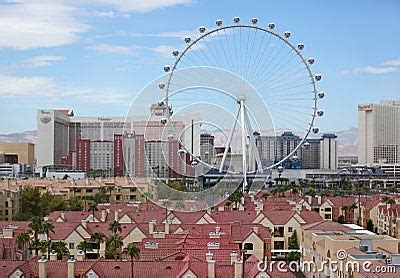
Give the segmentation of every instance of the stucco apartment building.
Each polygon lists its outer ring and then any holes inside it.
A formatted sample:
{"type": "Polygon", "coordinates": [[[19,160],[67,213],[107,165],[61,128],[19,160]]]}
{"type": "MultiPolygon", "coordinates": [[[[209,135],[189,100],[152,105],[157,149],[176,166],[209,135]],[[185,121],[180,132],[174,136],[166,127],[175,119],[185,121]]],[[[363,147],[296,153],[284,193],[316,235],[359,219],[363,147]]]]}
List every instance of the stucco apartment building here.
{"type": "Polygon", "coordinates": [[[327,266],[327,262],[331,260],[339,262],[342,261],[361,261],[370,260],[374,262],[380,261],[386,264],[391,263],[390,257],[397,258],[400,246],[400,241],[392,237],[384,235],[379,235],[366,231],[356,231],[347,226],[331,221],[326,220],[322,222],[302,226],[301,239],[302,262],[311,262],[316,268],[322,271],[305,271],[306,277],[387,277],[385,276],[364,276],[354,270],[339,267],[336,269],[327,266]],[[321,266],[325,263],[325,267],[321,266]]]}

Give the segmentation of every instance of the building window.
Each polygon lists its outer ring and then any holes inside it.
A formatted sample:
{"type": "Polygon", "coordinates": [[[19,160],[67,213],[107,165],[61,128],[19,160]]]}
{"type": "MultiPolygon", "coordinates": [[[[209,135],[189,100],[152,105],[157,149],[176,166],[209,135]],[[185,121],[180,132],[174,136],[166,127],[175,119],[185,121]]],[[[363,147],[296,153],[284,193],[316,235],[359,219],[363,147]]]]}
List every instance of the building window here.
{"type": "Polygon", "coordinates": [[[69,249],[75,249],[75,244],[73,243],[69,243],[69,249]]]}
{"type": "Polygon", "coordinates": [[[288,232],[293,232],[293,227],[288,227],[288,232]]]}

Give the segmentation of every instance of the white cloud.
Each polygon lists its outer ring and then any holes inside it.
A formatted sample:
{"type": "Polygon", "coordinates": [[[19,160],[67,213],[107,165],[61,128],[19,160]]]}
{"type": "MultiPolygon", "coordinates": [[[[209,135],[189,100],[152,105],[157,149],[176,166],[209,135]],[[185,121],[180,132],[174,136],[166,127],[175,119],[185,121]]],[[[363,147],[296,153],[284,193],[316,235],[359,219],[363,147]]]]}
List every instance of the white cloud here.
{"type": "Polygon", "coordinates": [[[106,11],[99,10],[95,10],[91,12],[86,13],[88,14],[86,15],[98,17],[115,18],[127,18],[131,16],[127,13],[121,12],[117,12],[112,10],[106,11]]]}
{"type": "Polygon", "coordinates": [[[137,54],[140,49],[142,49],[142,47],[141,46],[133,45],[126,45],[106,44],[94,44],[96,45],[91,45],[89,48],[96,51],[104,53],[113,54],[132,55],[137,54]]]}
{"type": "Polygon", "coordinates": [[[55,63],[64,59],[65,58],[61,56],[51,55],[38,55],[40,56],[35,56],[18,63],[12,64],[12,65],[0,68],[1,72],[2,71],[8,72],[26,68],[36,68],[40,67],[49,66],[55,63]]]}
{"type": "Polygon", "coordinates": [[[364,74],[362,73],[371,74],[386,74],[391,73],[400,72],[400,59],[396,60],[385,61],[380,64],[382,65],[377,66],[373,66],[357,67],[350,70],[345,70],[340,72],[341,75],[354,74],[364,74]]]}
{"type": "Polygon", "coordinates": [[[8,75],[0,75],[0,97],[12,97],[34,95],[43,95],[48,96],[54,94],[56,91],[56,83],[53,78],[36,76],[28,77],[23,77],[8,75]]]}
{"type": "Polygon", "coordinates": [[[69,44],[78,40],[79,34],[88,31],[90,27],[86,24],[79,21],[76,16],[80,13],[79,9],[75,7],[56,0],[31,0],[29,1],[9,2],[0,4],[0,49],[5,48],[19,50],[24,50],[45,47],[52,47],[69,44]]]}
{"type": "Polygon", "coordinates": [[[355,68],[351,71],[356,74],[359,73],[378,74],[383,74],[396,72],[400,71],[400,68],[389,66],[380,66],[376,67],[372,66],[368,66],[364,67],[361,67],[355,68]]]}
{"type": "Polygon", "coordinates": [[[24,77],[10,75],[0,74],[0,100],[3,99],[21,97],[34,97],[36,98],[41,97],[54,98],[54,100],[61,100],[64,96],[70,101],[76,101],[94,104],[124,104],[129,100],[126,92],[117,88],[102,88],[100,89],[96,88],[72,86],[60,84],[53,78],[41,76],[29,76],[31,77],[23,76],[24,77]]]}
{"type": "Polygon", "coordinates": [[[120,11],[129,12],[141,12],[143,13],[152,11],[158,9],[174,6],[186,4],[193,3],[193,0],[87,0],[86,3],[102,6],[107,6],[116,9],[120,11]]]}
{"type": "Polygon", "coordinates": [[[400,59],[396,59],[398,60],[392,60],[386,61],[383,63],[381,64],[388,66],[393,66],[400,67],[400,59]]]}

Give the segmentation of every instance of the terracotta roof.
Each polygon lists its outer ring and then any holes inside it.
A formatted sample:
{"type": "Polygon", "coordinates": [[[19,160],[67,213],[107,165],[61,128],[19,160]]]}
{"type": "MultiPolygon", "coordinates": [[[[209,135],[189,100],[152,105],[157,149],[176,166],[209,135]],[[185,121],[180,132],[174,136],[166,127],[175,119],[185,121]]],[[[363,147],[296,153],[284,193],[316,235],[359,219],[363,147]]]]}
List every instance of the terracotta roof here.
{"type": "Polygon", "coordinates": [[[285,224],[295,215],[295,211],[289,211],[285,210],[287,211],[264,211],[262,212],[265,216],[272,224],[277,225],[283,225],[285,224]]]}
{"type": "Polygon", "coordinates": [[[304,230],[319,231],[330,231],[335,232],[333,231],[345,232],[349,232],[353,231],[352,229],[344,225],[333,221],[327,220],[323,220],[323,221],[310,224],[306,224],[302,226],[303,231],[304,230]]]}
{"type": "Polygon", "coordinates": [[[356,197],[329,197],[325,200],[327,201],[329,200],[334,206],[339,207],[346,206],[350,206],[358,201],[356,197]]]}
{"type": "Polygon", "coordinates": [[[312,211],[302,210],[300,213],[300,217],[307,223],[305,224],[309,224],[322,221],[323,219],[320,215],[320,214],[314,211],[312,211]]]}

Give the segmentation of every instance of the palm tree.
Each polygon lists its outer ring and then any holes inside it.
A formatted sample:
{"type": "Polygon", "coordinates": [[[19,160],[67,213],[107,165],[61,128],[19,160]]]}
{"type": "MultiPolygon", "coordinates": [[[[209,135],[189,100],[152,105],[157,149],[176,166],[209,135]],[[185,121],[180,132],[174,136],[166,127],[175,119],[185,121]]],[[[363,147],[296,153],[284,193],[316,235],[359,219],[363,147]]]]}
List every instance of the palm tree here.
{"type": "Polygon", "coordinates": [[[384,196],[382,199],[382,201],[383,203],[392,205],[395,204],[395,200],[391,198],[388,196],[384,196]]]}
{"type": "Polygon", "coordinates": [[[134,243],[130,243],[125,249],[124,247],[124,252],[128,254],[130,256],[131,260],[131,278],[135,277],[134,276],[133,259],[138,260],[140,256],[140,250],[134,243]]]}
{"type": "Polygon", "coordinates": [[[114,220],[111,224],[110,223],[109,229],[113,234],[111,242],[113,242],[114,246],[114,257],[116,261],[117,259],[117,249],[122,246],[117,246],[119,245],[119,241],[120,237],[118,234],[118,232],[122,232],[121,224],[117,221],[114,220]]]}
{"type": "Polygon", "coordinates": [[[65,242],[61,241],[55,241],[57,242],[52,242],[51,247],[51,249],[55,251],[57,254],[57,259],[61,260],[62,259],[65,257],[69,256],[69,254],[70,254],[65,242]]]}
{"type": "Polygon", "coordinates": [[[36,239],[34,238],[29,244],[29,249],[35,251],[35,255],[37,256],[38,255],[38,251],[40,250],[42,246],[42,242],[38,239],[36,239]]]}
{"type": "Polygon", "coordinates": [[[91,237],[91,242],[95,243],[97,246],[98,247],[97,250],[98,257],[99,257],[100,245],[102,243],[105,241],[105,235],[101,232],[95,232],[91,237]]]}
{"type": "Polygon", "coordinates": [[[46,234],[48,240],[49,237],[49,233],[52,232],[54,233],[54,226],[51,222],[45,221],[43,221],[42,227],[40,231],[41,233],[46,234]]]}
{"type": "Polygon", "coordinates": [[[82,250],[84,253],[85,259],[88,251],[92,251],[93,250],[91,246],[91,243],[89,241],[85,240],[81,241],[77,246],[77,249],[80,250],[82,250]]]}
{"type": "Polygon", "coordinates": [[[47,258],[51,257],[50,256],[50,254],[52,242],[49,238],[49,240],[46,240],[40,241],[40,246],[39,250],[43,253],[47,253],[47,258]]]}
{"type": "Polygon", "coordinates": [[[38,216],[34,216],[31,220],[31,224],[30,222],[29,227],[33,232],[34,238],[36,241],[38,238],[38,236],[41,232],[43,228],[43,224],[44,222],[43,218],[38,216]]]}
{"type": "Polygon", "coordinates": [[[28,232],[24,232],[22,233],[21,233],[17,236],[16,241],[17,244],[22,245],[23,253],[23,259],[26,260],[27,258],[27,251],[28,249],[27,244],[29,244],[30,238],[30,233],[28,232]]]}
{"type": "MultiPolygon", "coordinates": [[[[113,246],[112,255],[116,261],[120,256],[121,254],[117,252],[118,248],[119,248],[123,246],[122,238],[120,235],[116,234],[113,235],[107,239],[107,250],[109,250],[109,246],[113,246]]],[[[106,254],[106,259],[107,257],[107,255],[106,254]]],[[[110,256],[108,256],[108,257],[112,257],[110,256]]]]}
{"type": "Polygon", "coordinates": [[[89,207],[89,212],[90,210],[92,214],[92,218],[94,222],[94,216],[95,218],[94,214],[96,210],[97,212],[97,204],[98,203],[95,202],[91,203],[89,207]]]}

